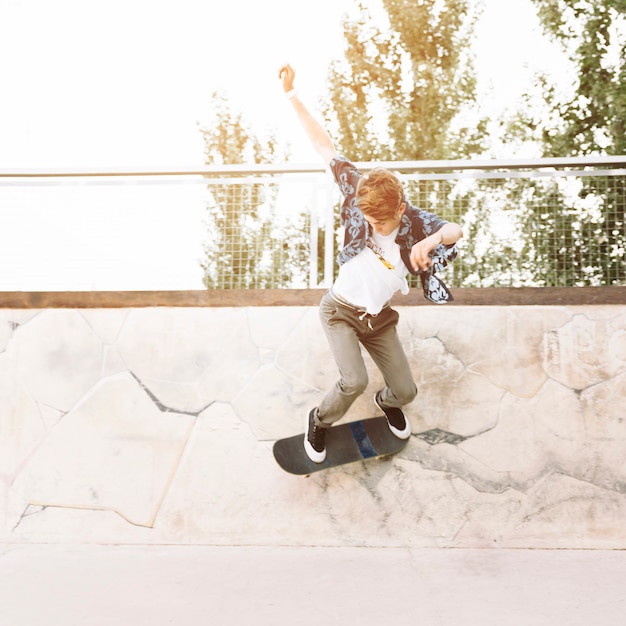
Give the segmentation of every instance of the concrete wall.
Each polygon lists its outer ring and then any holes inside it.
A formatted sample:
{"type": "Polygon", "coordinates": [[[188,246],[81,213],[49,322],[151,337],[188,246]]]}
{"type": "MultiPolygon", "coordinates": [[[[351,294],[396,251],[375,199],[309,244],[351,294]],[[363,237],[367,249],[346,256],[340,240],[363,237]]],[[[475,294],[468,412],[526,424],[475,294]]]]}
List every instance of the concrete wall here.
{"type": "MultiPolygon", "coordinates": [[[[626,548],[626,307],[618,305],[477,307],[449,306],[400,307],[400,330],[421,393],[407,410],[415,433],[403,452],[391,460],[372,461],[301,478],[281,472],[271,454],[273,440],[302,431],[306,414],[337,377],[314,307],[89,309],[0,310],[0,541],[176,544],[458,547],[626,548]]],[[[382,383],[372,366],[369,392],[355,404],[346,420],[376,414],[371,395],[382,383]]]]}

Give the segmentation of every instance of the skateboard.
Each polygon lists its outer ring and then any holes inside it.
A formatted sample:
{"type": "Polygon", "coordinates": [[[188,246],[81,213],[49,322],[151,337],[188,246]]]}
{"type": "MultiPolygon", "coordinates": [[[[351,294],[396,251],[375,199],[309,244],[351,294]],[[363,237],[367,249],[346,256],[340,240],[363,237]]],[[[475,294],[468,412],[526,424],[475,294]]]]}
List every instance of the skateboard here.
{"type": "Polygon", "coordinates": [[[404,440],[397,437],[390,431],[386,417],[378,416],[331,427],[326,436],[326,460],[321,463],[316,463],[310,460],[304,449],[304,433],[276,441],[273,447],[273,454],[280,467],[290,473],[300,475],[308,475],[323,470],[367,459],[384,457],[393,455],[400,451],[406,446],[408,439],[404,440]]]}

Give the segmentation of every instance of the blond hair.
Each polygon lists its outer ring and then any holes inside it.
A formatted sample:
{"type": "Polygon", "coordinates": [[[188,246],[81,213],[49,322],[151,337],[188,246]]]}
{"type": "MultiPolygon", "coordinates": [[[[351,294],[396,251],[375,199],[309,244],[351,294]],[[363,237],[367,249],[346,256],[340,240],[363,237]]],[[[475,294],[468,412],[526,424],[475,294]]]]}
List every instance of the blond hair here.
{"type": "Polygon", "coordinates": [[[375,219],[383,221],[394,217],[404,199],[404,192],[401,182],[391,171],[381,168],[376,168],[360,178],[357,186],[356,195],[357,203],[362,213],[375,219]]]}

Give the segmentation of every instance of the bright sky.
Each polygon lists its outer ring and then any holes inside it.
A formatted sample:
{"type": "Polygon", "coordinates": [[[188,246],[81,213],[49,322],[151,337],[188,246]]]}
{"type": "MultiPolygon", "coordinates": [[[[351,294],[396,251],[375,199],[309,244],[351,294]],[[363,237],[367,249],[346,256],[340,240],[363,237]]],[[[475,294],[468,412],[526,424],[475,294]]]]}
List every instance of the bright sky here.
{"type": "MultiPolygon", "coordinates": [[[[121,0],[0,0],[0,84],[3,96],[0,102],[0,168],[113,166],[173,166],[203,163],[202,145],[196,123],[207,118],[211,92],[220,88],[254,125],[282,129],[290,112],[281,98],[276,68],[287,59],[297,68],[299,87],[314,105],[323,94],[329,60],[341,54],[341,17],[354,4],[352,0],[317,0],[305,3],[288,0],[121,0]]],[[[485,84],[494,84],[500,97],[511,97],[526,79],[524,65],[541,63],[537,39],[531,31],[533,16],[530,0],[486,0],[487,13],[478,30],[478,54],[485,84]]],[[[285,126],[287,140],[296,126],[285,126]]]]}
{"type": "MultiPolygon", "coordinates": [[[[329,62],[342,53],[342,16],[356,0],[263,0],[0,0],[0,169],[59,168],[167,168],[202,167],[203,147],[197,123],[208,120],[211,93],[219,89],[258,131],[274,129],[281,138],[293,144],[292,161],[316,161],[283,95],[277,75],[280,64],[287,60],[296,68],[298,88],[313,109],[324,94],[329,62]]],[[[199,288],[199,243],[204,205],[202,186],[133,190],[101,189],[86,202],[74,187],[61,198],[61,191],[52,187],[13,188],[0,186],[0,290],[89,289],[174,289],[199,288]],[[100,239],[90,240],[96,224],[100,239]],[[166,203],[157,214],[157,202],[166,203]]],[[[493,88],[490,102],[512,102],[531,76],[530,68],[550,68],[558,59],[538,37],[531,0],[486,0],[486,16],[477,29],[477,62],[484,91],[493,88]]]]}
{"type": "Polygon", "coordinates": [[[277,125],[287,110],[280,96],[277,69],[286,58],[297,66],[303,80],[320,88],[330,57],[338,51],[341,39],[340,18],[349,0],[317,0],[310,2],[287,0],[111,0],[96,2],[82,0],[0,0],[0,83],[3,95],[0,105],[0,168],[75,166],[145,166],[202,163],[202,145],[196,123],[206,117],[211,93],[220,88],[252,122],[277,125]]]}

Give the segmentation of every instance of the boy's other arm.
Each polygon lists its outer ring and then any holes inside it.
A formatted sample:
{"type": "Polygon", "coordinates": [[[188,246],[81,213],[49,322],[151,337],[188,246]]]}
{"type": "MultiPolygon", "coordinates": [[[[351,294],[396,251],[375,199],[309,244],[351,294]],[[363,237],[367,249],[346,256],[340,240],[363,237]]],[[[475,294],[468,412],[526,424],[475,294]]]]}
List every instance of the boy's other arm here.
{"type": "Polygon", "coordinates": [[[313,116],[298,96],[294,88],[295,71],[288,63],[280,68],[279,77],[282,81],[282,85],[285,92],[288,95],[295,112],[314,149],[322,158],[327,166],[337,153],[329,134],[313,116]]]}
{"type": "Polygon", "coordinates": [[[464,236],[461,228],[458,224],[451,222],[447,222],[437,231],[431,235],[413,245],[410,254],[410,260],[415,271],[420,270],[427,271],[432,265],[432,259],[429,254],[439,244],[452,245],[464,236]]]}

